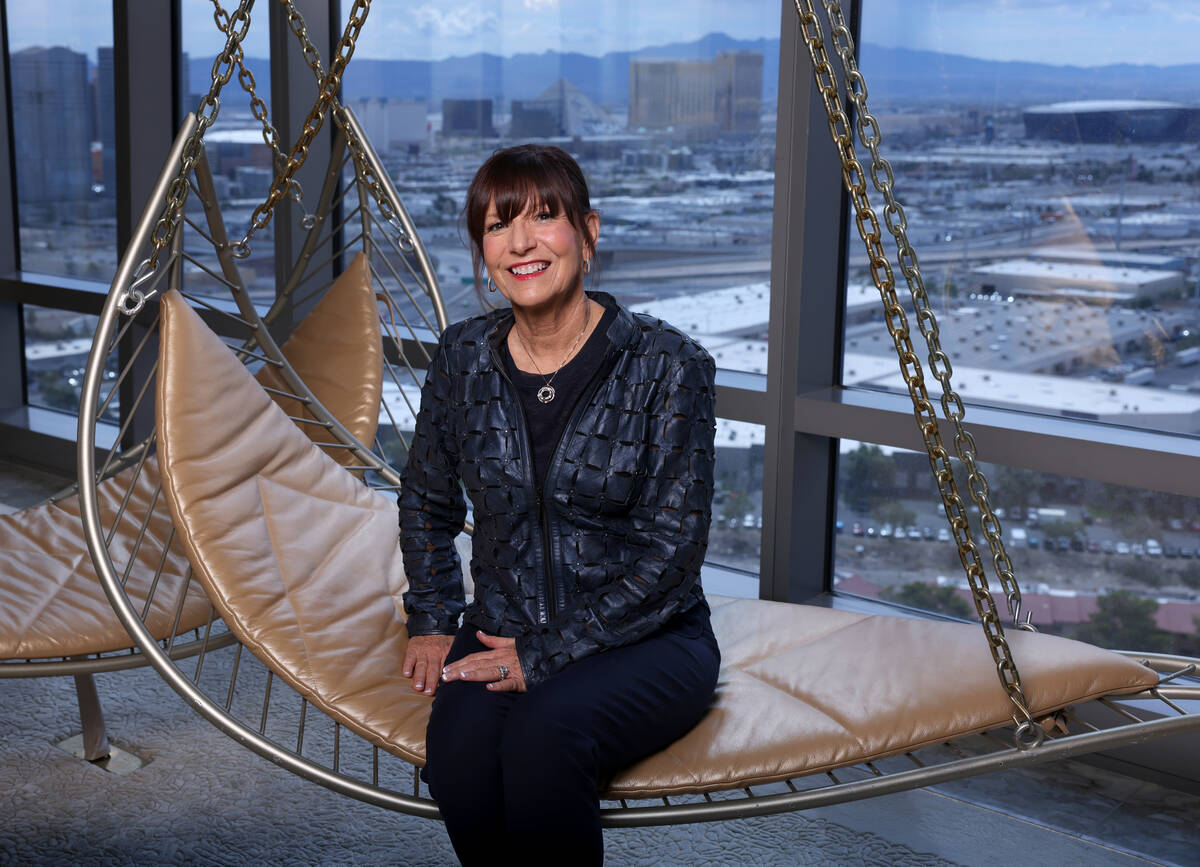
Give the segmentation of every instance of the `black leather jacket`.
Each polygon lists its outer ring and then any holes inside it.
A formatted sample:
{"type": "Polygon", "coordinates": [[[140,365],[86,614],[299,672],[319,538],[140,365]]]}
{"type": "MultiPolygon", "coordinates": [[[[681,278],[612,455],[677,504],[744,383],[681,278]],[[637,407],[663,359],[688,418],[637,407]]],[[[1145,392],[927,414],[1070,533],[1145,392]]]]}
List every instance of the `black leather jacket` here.
{"type": "Polygon", "coordinates": [[[704,603],[699,577],[709,532],[714,468],[714,361],[696,342],[658,319],[624,310],[607,294],[591,293],[593,299],[618,311],[608,331],[609,349],[575,407],[555,451],[541,492],[536,488],[524,414],[499,352],[513,321],[510,310],[498,310],[448,327],[429,366],[399,500],[401,541],[409,588],[404,597],[410,635],[453,633],[465,608],[465,622],[489,633],[513,637],[528,686],[532,687],[580,657],[645,638],[674,615],[704,603]],[[475,584],[473,603],[465,607],[460,565],[453,543],[465,520],[464,486],[473,506],[472,573],[475,584]]]}

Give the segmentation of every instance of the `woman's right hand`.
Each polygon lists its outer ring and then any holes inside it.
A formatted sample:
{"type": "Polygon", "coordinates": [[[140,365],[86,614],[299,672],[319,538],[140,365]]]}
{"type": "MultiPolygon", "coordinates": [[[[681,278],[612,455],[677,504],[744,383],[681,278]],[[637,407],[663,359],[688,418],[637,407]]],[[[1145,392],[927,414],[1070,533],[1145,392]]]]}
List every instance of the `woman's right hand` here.
{"type": "Polygon", "coordinates": [[[403,676],[413,678],[413,690],[428,695],[433,695],[441,678],[441,672],[454,639],[452,635],[431,634],[411,637],[408,643],[402,670],[403,676]]]}

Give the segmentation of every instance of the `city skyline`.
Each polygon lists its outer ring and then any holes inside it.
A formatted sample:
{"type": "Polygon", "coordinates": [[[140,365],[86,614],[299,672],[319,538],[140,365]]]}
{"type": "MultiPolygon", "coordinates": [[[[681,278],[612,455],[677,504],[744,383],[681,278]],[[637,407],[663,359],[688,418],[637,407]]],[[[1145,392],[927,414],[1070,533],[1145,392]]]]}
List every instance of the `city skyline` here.
{"type": "MultiPolygon", "coordinates": [[[[747,40],[778,37],[779,6],[759,0],[697,0],[684,7],[619,0],[585,3],[580,0],[454,0],[448,3],[377,0],[356,52],[360,57],[435,60],[484,52],[507,56],[551,50],[595,55],[699,39],[712,31],[747,40]]],[[[1015,0],[864,0],[862,42],[890,47],[905,47],[993,60],[1034,62],[1091,67],[1117,63],[1164,66],[1196,63],[1195,39],[1200,30],[1200,7],[1183,8],[1166,0],[1096,0],[1092,3],[1015,0]]],[[[95,63],[97,8],[90,0],[57,0],[63,14],[46,18],[44,2],[9,3],[10,51],[36,45],[63,45],[86,53],[95,63]]],[[[211,4],[184,0],[182,24],[192,53],[216,54],[223,43],[212,21],[211,4]]],[[[248,55],[266,53],[266,28],[252,27],[246,45],[248,55]]]]}

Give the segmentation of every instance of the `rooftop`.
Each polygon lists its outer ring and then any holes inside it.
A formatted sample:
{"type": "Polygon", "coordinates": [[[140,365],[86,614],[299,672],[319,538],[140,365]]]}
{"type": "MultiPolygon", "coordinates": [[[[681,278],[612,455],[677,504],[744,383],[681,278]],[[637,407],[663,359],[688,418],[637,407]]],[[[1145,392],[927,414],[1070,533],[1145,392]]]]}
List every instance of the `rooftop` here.
{"type": "Polygon", "coordinates": [[[1068,101],[1030,107],[1023,110],[1027,113],[1043,114],[1060,113],[1077,113],[1129,111],[1143,111],[1169,109],[1173,110],[1190,108],[1178,102],[1147,100],[1113,100],[1086,100],[1068,101]]]}

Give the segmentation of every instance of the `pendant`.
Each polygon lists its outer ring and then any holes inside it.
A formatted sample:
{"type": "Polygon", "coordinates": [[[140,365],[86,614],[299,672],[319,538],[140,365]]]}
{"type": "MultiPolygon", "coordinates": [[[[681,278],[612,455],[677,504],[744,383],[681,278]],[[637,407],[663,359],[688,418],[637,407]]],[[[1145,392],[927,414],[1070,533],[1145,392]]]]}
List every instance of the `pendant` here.
{"type": "Polygon", "coordinates": [[[537,397],[540,402],[544,404],[547,404],[553,401],[556,395],[555,389],[551,385],[546,385],[537,390],[537,397]]]}

